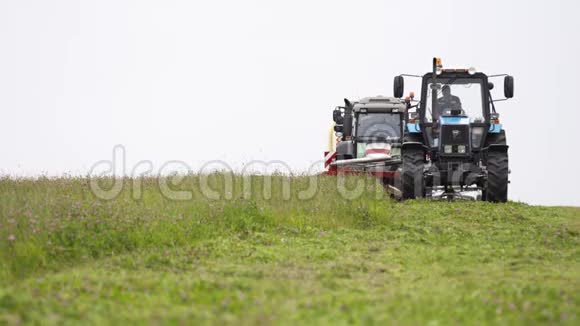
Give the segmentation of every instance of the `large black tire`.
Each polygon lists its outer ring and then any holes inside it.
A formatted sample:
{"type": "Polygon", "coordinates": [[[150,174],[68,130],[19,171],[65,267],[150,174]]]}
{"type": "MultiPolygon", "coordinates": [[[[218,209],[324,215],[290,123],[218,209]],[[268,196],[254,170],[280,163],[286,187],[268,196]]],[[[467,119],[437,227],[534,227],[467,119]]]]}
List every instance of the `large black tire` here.
{"type": "Polygon", "coordinates": [[[402,199],[411,199],[424,197],[425,193],[425,189],[423,173],[424,167],[424,151],[420,148],[414,148],[404,148],[402,151],[402,165],[400,175],[400,179],[402,199]]]}
{"type": "Polygon", "coordinates": [[[494,151],[492,150],[487,153],[487,173],[488,171],[486,187],[483,192],[484,200],[491,202],[507,202],[508,192],[508,176],[509,172],[508,157],[507,151],[494,151]]]}

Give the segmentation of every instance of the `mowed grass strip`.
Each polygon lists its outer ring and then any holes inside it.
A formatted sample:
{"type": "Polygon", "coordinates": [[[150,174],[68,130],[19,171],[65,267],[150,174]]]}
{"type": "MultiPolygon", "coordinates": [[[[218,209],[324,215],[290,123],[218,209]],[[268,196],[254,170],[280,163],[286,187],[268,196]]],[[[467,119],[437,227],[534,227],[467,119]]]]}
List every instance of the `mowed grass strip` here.
{"type": "Polygon", "coordinates": [[[360,182],[363,194],[353,199],[343,199],[335,178],[321,177],[316,179],[318,190],[311,199],[299,200],[299,193],[309,188],[309,177],[292,177],[290,199],[285,198],[282,175],[273,178],[270,199],[263,197],[264,178],[252,178],[253,193],[244,197],[242,177],[234,176],[234,188],[228,189],[221,183],[227,176],[217,174],[210,176],[211,188],[221,194],[222,199],[206,199],[200,190],[198,175],[189,176],[173,189],[191,190],[193,199],[178,201],[164,198],[155,179],[141,179],[142,189],[137,200],[131,187],[136,180],[124,179],[124,191],[113,201],[98,200],[90,191],[87,178],[0,179],[0,324],[40,323],[64,324],[93,323],[302,324],[470,324],[493,323],[518,324],[577,324],[580,300],[580,258],[579,249],[580,210],[573,208],[536,207],[518,203],[493,205],[488,203],[411,201],[401,203],[388,199],[373,179],[351,178],[345,181],[352,190],[360,182]]]}

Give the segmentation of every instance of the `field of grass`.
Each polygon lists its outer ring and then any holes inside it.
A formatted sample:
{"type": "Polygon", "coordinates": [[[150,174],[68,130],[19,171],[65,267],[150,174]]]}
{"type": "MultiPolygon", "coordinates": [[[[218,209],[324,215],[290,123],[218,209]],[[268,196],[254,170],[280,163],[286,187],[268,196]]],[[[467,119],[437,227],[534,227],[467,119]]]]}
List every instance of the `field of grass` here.
{"type": "MultiPolygon", "coordinates": [[[[349,179],[350,184],[365,181],[363,194],[353,199],[341,199],[334,177],[319,177],[317,193],[310,199],[298,200],[298,193],[307,187],[308,177],[293,178],[289,201],[283,198],[282,176],[274,178],[271,199],[264,199],[259,190],[244,198],[238,176],[231,191],[219,185],[224,176],[215,174],[210,181],[227,199],[207,199],[200,193],[198,177],[190,176],[174,187],[193,190],[192,200],[170,200],[161,193],[155,179],[142,179],[142,192],[130,190],[134,180],[125,179],[122,193],[113,200],[99,200],[92,194],[85,178],[0,179],[0,324],[124,324],[371,324],[435,325],[495,323],[504,324],[580,324],[580,208],[532,207],[521,203],[496,204],[469,202],[390,201],[372,180],[349,179]]],[[[255,177],[255,190],[263,183],[255,177]]]]}

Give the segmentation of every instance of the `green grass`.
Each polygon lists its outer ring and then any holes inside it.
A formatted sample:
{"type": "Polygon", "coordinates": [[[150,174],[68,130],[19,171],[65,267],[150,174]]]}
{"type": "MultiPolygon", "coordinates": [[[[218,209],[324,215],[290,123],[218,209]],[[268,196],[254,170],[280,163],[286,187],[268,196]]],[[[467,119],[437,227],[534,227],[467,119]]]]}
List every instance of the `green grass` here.
{"type": "MultiPolygon", "coordinates": [[[[193,199],[184,201],[169,200],[162,195],[154,179],[143,179],[142,197],[128,189],[134,180],[126,179],[124,191],[112,201],[99,200],[90,192],[87,178],[0,179],[0,324],[108,324],[112,323],[191,324],[401,324],[409,325],[488,324],[579,324],[580,286],[580,208],[531,207],[521,203],[496,204],[468,202],[391,201],[371,179],[348,179],[349,184],[365,181],[363,195],[351,200],[341,199],[333,177],[319,177],[317,195],[307,200],[298,200],[298,193],[307,188],[308,177],[292,178],[291,199],[284,200],[281,177],[276,177],[272,186],[272,199],[264,199],[259,190],[246,199],[242,194],[241,177],[235,177],[235,186],[230,193],[219,182],[225,175],[211,175],[211,184],[232,199],[208,200],[201,195],[197,176],[188,176],[177,188],[193,190],[193,199]]],[[[255,189],[261,190],[261,179],[252,179],[255,189]]]]}

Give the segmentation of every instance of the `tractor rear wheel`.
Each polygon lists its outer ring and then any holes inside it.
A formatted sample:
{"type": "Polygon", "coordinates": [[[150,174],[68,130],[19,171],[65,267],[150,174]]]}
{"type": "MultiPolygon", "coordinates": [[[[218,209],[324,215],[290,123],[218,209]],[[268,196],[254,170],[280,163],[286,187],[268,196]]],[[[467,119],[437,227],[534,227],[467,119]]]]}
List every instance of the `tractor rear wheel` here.
{"type": "Polygon", "coordinates": [[[491,202],[507,202],[508,186],[508,173],[509,175],[508,156],[507,151],[491,151],[487,153],[487,183],[483,193],[484,200],[491,202]]]}
{"type": "Polygon", "coordinates": [[[403,199],[407,199],[420,198],[424,197],[425,192],[425,188],[423,175],[424,165],[424,153],[422,149],[418,148],[406,148],[402,150],[402,165],[400,175],[401,194],[403,199]]]}

